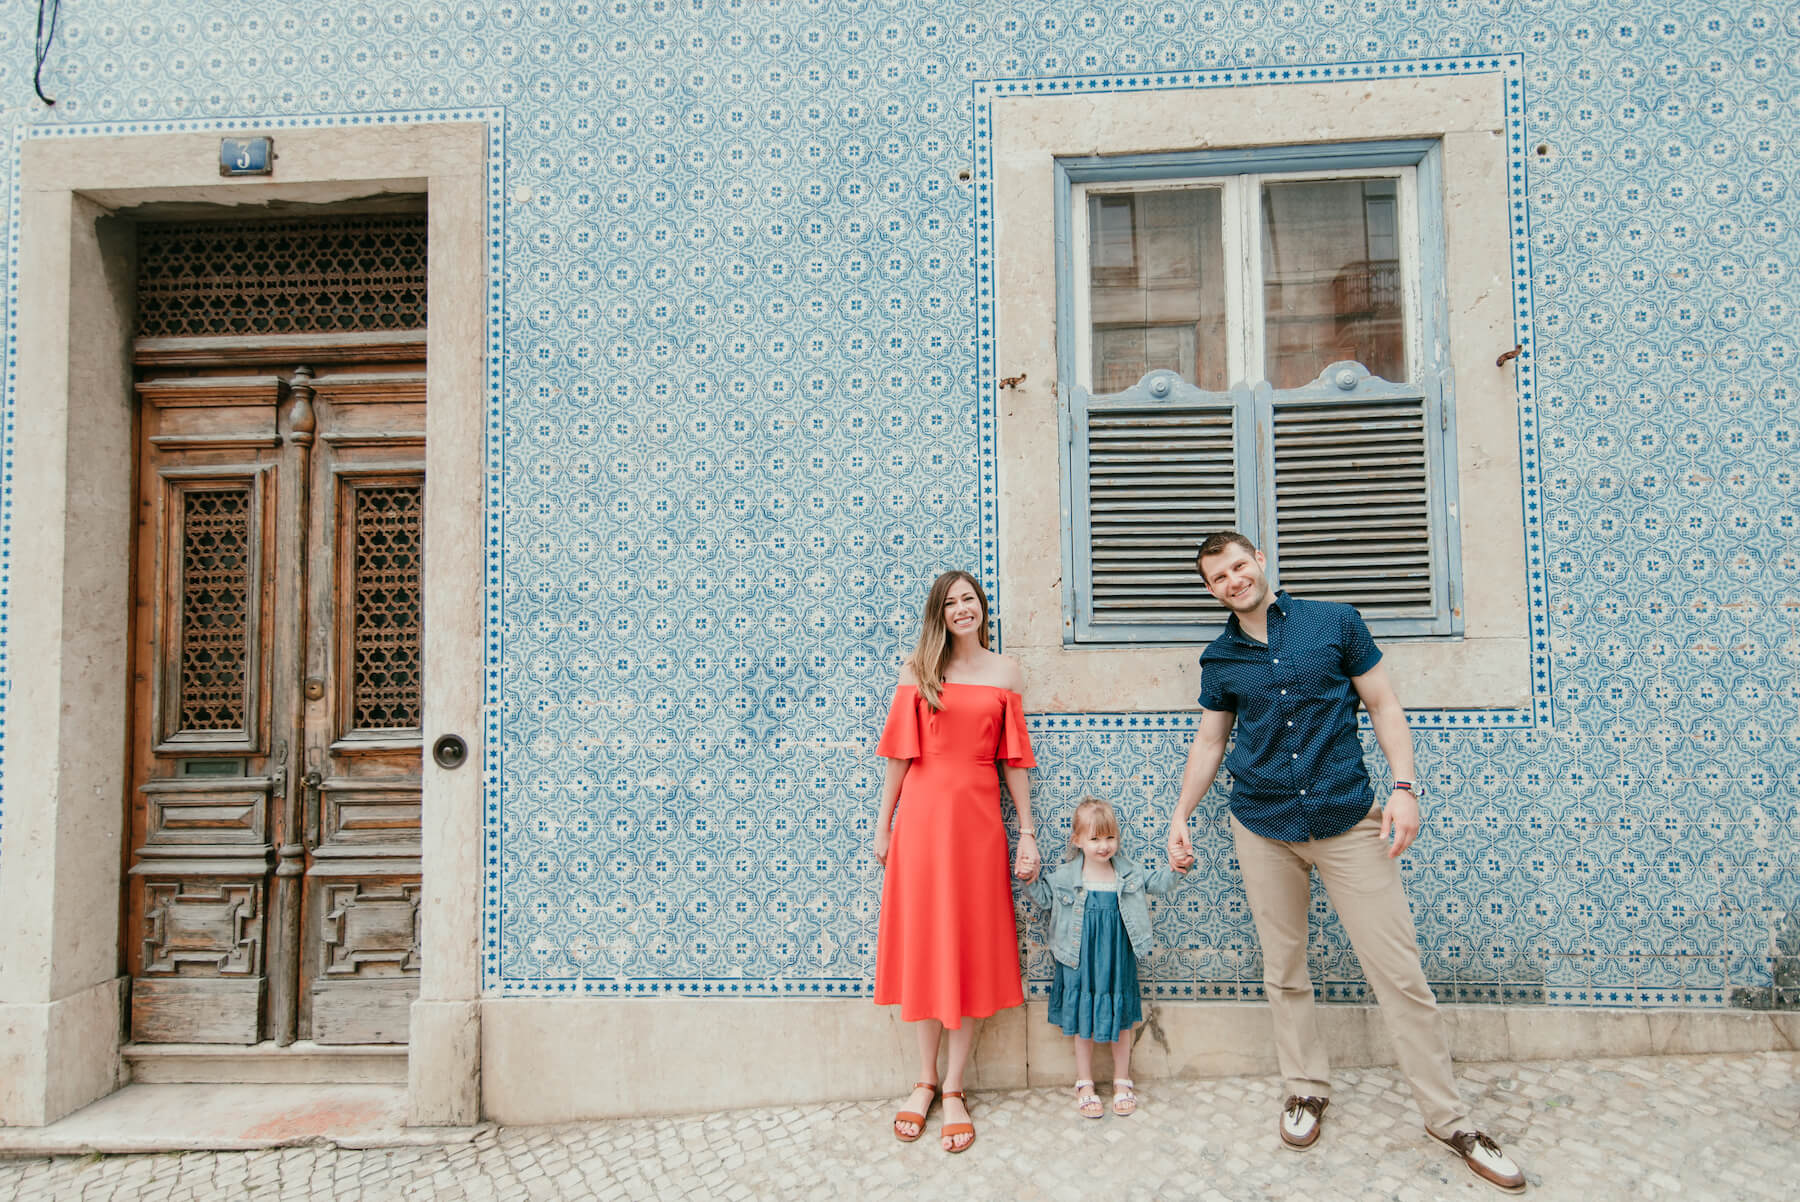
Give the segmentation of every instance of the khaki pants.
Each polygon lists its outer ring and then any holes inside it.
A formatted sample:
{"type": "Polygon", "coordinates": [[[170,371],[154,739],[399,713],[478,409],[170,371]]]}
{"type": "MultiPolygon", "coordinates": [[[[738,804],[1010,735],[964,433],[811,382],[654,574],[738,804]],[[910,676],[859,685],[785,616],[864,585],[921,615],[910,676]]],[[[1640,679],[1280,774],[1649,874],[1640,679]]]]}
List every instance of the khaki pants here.
{"type": "Polygon", "coordinates": [[[1298,843],[1263,839],[1232,818],[1235,847],[1262,951],[1279,1064],[1289,1095],[1329,1097],[1329,1059],[1318,1032],[1307,955],[1310,872],[1316,868],[1379,1002],[1404,1074],[1428,1129],[1444,1136],[1469,1125],[1456,1085],[1442,1020],[1421,966],[1414,928],[1397,865],[1380,835],[1379,810],[1341,836],[1298,843]]]}

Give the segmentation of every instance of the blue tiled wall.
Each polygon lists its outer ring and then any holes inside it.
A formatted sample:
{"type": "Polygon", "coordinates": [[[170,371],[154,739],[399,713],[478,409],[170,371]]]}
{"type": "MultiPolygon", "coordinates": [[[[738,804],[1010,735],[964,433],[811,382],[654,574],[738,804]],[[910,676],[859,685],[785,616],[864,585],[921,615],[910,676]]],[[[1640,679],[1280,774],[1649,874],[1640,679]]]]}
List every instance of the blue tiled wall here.
{"type": "MultiPolygon", "coordinates": [[[[947,565],[992,571],[975,215],[984,184],[976,120],[982,81],[1140,81],[1197,72],[1499,68],[1514,83],[1516,204],[1527,474],[1520,521],[1536,540],[1530,585],[1543,659],[1535,707],[1495,725],[1421,714],[1430,824],[1407,868],[1429,974],[1446,996],[1475,1000],[1718,1005],[1769,979],[1770,930],[1800,899],[1800,534],[1796,530],[1796,94],[1800,15],[1791,5],[1590,5],[1558,0],[1247,0],[1241,3],[954,5],[915,0],[544,0],[532,3],[67,3],[43,76],[53,110],[32,98],[30,5],[0,13],[0,116],[15,135],[130,133],[175,120],[343,119],[493,110],[505,140],[496,204],[504,264],[494,458],[502,548],[489,593],[502,672],[495,682],[484,981],[493,992],[867,994],[879,879],[865,851],[881,770],[870,749],[926,581],[947,565]]],[[[1190,727],[1179,715],[1037,715],[1037,797],[1052,830],[1084,791],[1117,797],[1139,844],[1158,843],[1190,727]]],[[[1204,826],[1199,868],[1161,907],[1153,987],[1170,998],[1254,994],[1261,975],[1222,825],[1204,826]]],[[[1323,917],[1314,959],[1332,997],[1361,995],[1342,929],[1323,917]]]]}

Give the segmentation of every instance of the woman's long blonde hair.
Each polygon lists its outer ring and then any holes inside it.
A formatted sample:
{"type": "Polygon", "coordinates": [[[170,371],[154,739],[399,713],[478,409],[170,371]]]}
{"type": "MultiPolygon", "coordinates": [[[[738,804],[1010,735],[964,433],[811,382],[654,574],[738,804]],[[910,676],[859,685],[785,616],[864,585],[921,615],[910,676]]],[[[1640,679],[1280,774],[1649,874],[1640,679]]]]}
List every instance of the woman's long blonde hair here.
{"type": "Polygon", "coordinates": [[[940,693],[944,678],[944,669],[950,655],[951,639],[943,611],[951,588],[961,581],[966,581],[976,594],[981,608],[981,618],[978,630],[979,643],[985,650],[988,646],[988,600],[979,581],[966,571],[954,570],[943,573],[933,581],[925,603],[918,643],[908,662],[917,677],[917,691],[933,710],[941,709],[940,693]]]}

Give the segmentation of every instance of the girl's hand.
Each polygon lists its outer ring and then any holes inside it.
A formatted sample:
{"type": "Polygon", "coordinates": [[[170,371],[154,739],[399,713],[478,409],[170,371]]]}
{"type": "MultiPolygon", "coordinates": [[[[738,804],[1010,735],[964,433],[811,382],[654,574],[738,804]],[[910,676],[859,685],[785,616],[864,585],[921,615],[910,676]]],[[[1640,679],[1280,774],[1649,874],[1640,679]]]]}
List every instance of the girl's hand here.
{"type": "Polygon", "coordinates": [[[1019,841],[1014,871],[1019,879],[1029,882],[1035,880],[1041,868],[1035,837],[1031,834],[1022,834],[1019,841]]]}
{"type": "Polygon", "coordinates": [[[883,827],[876,832],[873,842],[872,850],[874,857],[881,866],[885,868],[891,837],[891,832],[887,827],[883,827]]]}

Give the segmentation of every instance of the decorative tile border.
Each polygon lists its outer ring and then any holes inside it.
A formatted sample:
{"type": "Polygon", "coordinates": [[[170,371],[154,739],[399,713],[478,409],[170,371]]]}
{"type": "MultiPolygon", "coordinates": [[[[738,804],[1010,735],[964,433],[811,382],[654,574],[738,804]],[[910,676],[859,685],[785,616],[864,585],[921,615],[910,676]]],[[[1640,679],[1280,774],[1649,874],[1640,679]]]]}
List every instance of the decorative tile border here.
{"type": "Polygon", "coordinates": [[[484,989],[498,979],[501,901],[501,801],[504,785],[504,633],[503,601],[506,444],[504,419],[505,361],[505,110],[495,109],[489,125],[487,227],[489,292],[486,322],[487,353],[486,386],[488,399],[484,462],[483,719],[482,790],[483,870],[481,975],[484,989]]]}
{"type": "Polygon", "coordinates": [[[26,129],[20,125],[11,131],[8,161],[5,313],[6,341],[0,360],[4,367],[4,384],[0,391],[0,847],[3,847],[5,830],[6,756],[12,686],[10,667],[10,620],[11,612],[14,461],[17,385],[20,221],[22,149],[26,138],[26,129]]]}
{"type": "Polygon", "coordinates": [[[977,348],[977,412],[982,580],[995,610],[999,610],[997,423],[998,401],[994,214],[993,104],[1000,99],[1215,88],[1364,79],[1399,79],[1484,74],[1498,74],[1504,86],[1515,333],[1522,350],[1515,363],[1519,381],[1522,499],[1528,570],[1528,603],[1533,663],[1530,709],[1411,710],[1408,718],[1416,729],[1530,729],[1552,721],[1547,595],[1545,590],[1542,515],[1539,499],[1531,345],[1533,319],[1524,125],[1523,58],[1517,54],[1382,62],[1315,64],[1235,69],[1152,72],[1094,76],[989,79],[973,83],[977,348]]]}

